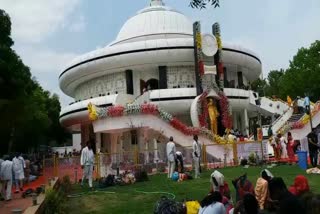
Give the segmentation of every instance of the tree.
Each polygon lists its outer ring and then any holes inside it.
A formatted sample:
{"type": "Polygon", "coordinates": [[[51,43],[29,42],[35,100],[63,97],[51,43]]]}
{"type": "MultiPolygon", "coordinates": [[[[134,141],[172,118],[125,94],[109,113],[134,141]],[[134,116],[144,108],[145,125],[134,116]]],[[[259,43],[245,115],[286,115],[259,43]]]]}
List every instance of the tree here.
{"type": "Polygon", "coordinates": [[[202,9],[206,8],[207,5],[211,5],[215,7],[213,8],[220,7],[220,1],[218,0],[190,0],[190,6],[193,8],[202,9]]]}
{"type": "Polygon", "coordinates": [[[283,69],[278,70],[273,70],[269,72],[267,79],[268,84],[265,90],[266,95],[270,96],[277,95],[279,94],[280,90],[281,83],[281,79],[285,72],[283,69]]]}
{"type": "Polygon", "coordinates": [[[320,97],[320,41],[316,40],[309,48],[300,48],[297,53],[290,62],[289,67],[285,70],[282,69],[270,71],[266,80],[257,80],[253,82],[251,86],[253,90],[261,91],[261,88],[264,88],[265,96],[271,96],[275,95],[285,100],[288,95],[292,98],[296,98],[298,96],[302,97],[308,95],[312,101],[317,101],[320,97]]]}
{"type": "Polygon", "coordinates": [[[268,85],[266,80],[264,79],[258,79],[254,81],[251,84],[251,88],[254,92],[255,91],[259,93],[259,96],[263,96],[267,95],[265,93],[265,91],[268,85]]]}
{"type": "Polygon", "coordinates": [[[289,95],[293,97],[300,96],[308,95],[314,101],[319,100],[320,96],[320,40],[316,40],[309,48],[300,48],[297,53],[290,62],[289,68],[286,71],[282,79],[281,89],[280,94],[283,96],[289,95]]]}
{"type": "Polygon", "coordinates": [[[1,149],[0,153],[7,151],[16,151],[27,152],[31,148],[35,149],[41,144],[47,144],[52,141],[62,144],[68,136],[64,130],[60,127],[59,120],[60,105],[58,95],[51,96],[48,91],[44,91],[35,79],[33,79],[29,68],[25,65],[20,58],[11,47],[14,44],[11,38],[11,23],[9,15],[1,9],[0,11],[0,89],[0,116],[1,120],[0,127],[0,140],[1,149]]]}

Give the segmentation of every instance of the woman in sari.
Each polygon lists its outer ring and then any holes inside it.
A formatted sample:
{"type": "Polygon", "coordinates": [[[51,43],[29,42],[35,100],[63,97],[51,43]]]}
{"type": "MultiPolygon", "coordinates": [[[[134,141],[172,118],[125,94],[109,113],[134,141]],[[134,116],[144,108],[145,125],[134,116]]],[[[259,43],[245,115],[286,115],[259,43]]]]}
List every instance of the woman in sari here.
{"type": "Polygon", "coordinates": [[[287,145],[287,149],[289,160],[290,163],[294,163],[295,161],[295,157],[294,148],[295,144],[291,134],[291,132],[288,132],[287,136],[287,140],[288,144],[287,145]]]}
{"type": "Polygon", "coordinates": [[[289,191],[290,192],[294,195],[296,196],[300,196],[310,191],[309,184],[308,185],[308,180],[305,176],[301,175],[296,176],[296,177],[292,186],[290,186],[289,191]]]}

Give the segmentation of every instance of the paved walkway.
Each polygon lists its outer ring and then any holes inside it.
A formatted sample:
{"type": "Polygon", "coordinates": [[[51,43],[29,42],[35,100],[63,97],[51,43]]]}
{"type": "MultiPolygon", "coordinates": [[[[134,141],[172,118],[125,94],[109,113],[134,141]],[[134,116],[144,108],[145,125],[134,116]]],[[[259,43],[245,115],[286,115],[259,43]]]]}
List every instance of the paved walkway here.
{"type": "MultiPolygon", "coordinates": [[[[26,209],[31,206],[32,206],[32,197],[22,198],[22,192],[16,193],[12,192],[12,200],[8,202],[4,201],[0,201],[0,213],[3,214],[11,214],[13,209],[20,209],[24,211],[26,209]]],[[[25,185],[24,190],[26,190],[30,188],[35,189],[43,184],[45,184],[45,178],[43,177],[39,177],[37,180],[27,185],[25,185]]]]}

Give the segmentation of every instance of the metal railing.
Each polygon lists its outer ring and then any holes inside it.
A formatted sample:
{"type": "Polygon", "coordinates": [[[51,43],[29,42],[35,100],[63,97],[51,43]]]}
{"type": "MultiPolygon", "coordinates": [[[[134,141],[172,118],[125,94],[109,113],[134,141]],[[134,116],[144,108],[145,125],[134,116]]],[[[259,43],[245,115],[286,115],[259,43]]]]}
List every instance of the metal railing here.
{"type": "MultiPolygon", "coordinates": [[[[149,150],[139,150],[138,145],[131,151],[125,151],[114,153],[100,153],[95,155],[94,172],[94,178],[106,177],[109,174],[117,174],[121,172],[130,170],[133,171],[140,168],[144,168],[149,173],[162,172],[166,172],[167,161],[166,152],[164,148],[149,150]]],[[[266,145],[260,141],[251,141],[247,142],[241,142],[230,144],[215,144],[203,145],[202,148],[201,165],[206,168],[213,168],[239,165],[240,158],[244,158],[248,159],[249,155],[253,153],[261,159],[267,158],[266,145]],[[216,150],[225,151],[218,157],[214,156],[216,150]],[[222,146],[224,150],[221,149],[222,146]]],[[[80,156],[68,157],[60,157],[53,155],[54,156],[43,160],[44,169],[43,173],[46,178],[69,176],[72,181],[76,182],[82,178],[83,173],[80,164],[80,156]]],[[[192,169],[193,160],[192,157],[192,146],[185,147],[176,145],[176,150],[182,152],[184,159],[184,164],[187,169],[192,169]]]]}

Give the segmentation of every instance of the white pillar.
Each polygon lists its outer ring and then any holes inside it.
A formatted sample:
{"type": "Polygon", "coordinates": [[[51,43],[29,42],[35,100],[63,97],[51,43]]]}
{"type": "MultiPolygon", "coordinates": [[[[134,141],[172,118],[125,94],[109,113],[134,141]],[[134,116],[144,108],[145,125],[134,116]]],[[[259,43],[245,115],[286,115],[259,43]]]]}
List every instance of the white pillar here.
{"type": "Polygon", "coordinates": [[[158,146],[157,139],[155,138],[153,139],[154,149],[154,161],[156,164],[159,160],[158,151],[158,146]]]}
{"type": "Polygon", "coordinates": [[[117,157],[116,152],[117,154],[117,148],[118,134],[116,133],[112,134],[111,135],[111,146],[112,162],[116,162],[117,161],[117,157]]]}
{"type": "Polygon", "coordinates": [[[145,164],[148,163],[149,163],[149,142],[148,135],[148,131],[147,129],[143,129],[143,141],[145,145],[145,153],[144,151],[145,155],[145,164]]]}
{"type": "Polygon", "coordinates": [[[119,136],[118,152],[119,154],[119,162],[122,162],[123,160],[123,134],[122,132],[119,136]]]}
{"type": "Polygon", "coordinates": [[[244,124],[243,131],[244,129],[244,134],[249,136],[249,125],[248,114],[247,109],[244,109],[243,116],[244,124]]]}
{"type": "Polygon", "coordinates": [[[238,129],[237,118],[237,114],[234,110],[234,112],[232,112],[233,122],[233,128],[234,130],[238,129]]]}
{"type": "Polygon", "coordinates": [[[100,153],[101,149],[101,133],[97,133],[95,134],[96,142],[96,152],[99,153],[100,153]]]}

